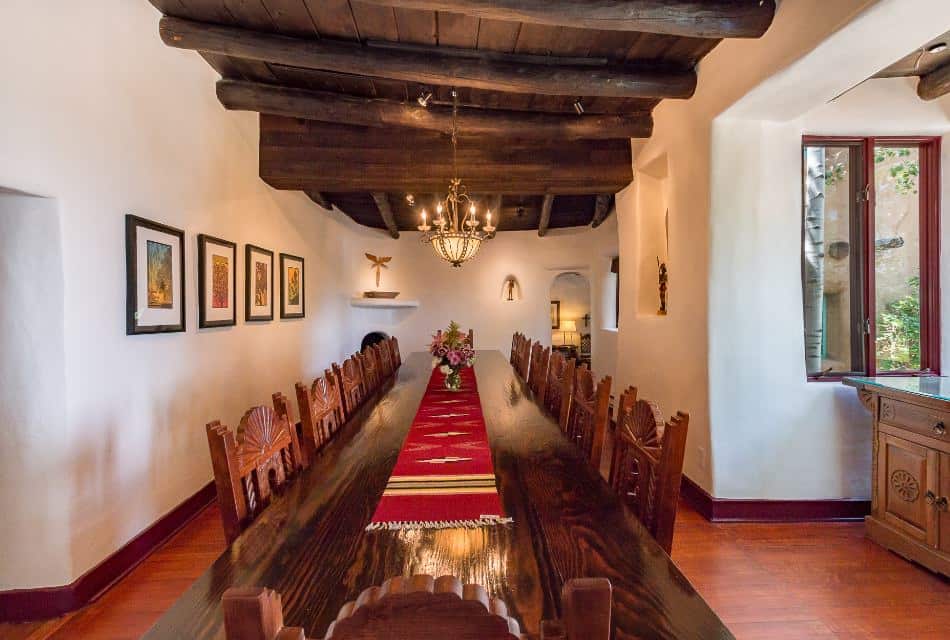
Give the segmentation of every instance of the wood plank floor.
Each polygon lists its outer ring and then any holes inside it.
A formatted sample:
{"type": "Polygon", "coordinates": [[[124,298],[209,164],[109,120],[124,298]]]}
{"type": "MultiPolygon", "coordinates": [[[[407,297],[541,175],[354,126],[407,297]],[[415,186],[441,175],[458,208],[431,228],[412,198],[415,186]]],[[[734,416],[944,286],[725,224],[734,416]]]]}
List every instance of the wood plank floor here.
{"type": "MultiPolygon", "coordinates": [[[[710,524],[684,504],[680,506],[672,557],[707,602],[740,639],[886,638],[947,639],[950,626],[950,582],[905,561],[864,539],[862,523],[767,524],[710,524]]],[[[138,639],[226,547],[217,510],[212,505],[103,597],[85,609],[59,620],[21,625],[0,625],[0,639],[30,640],[92,638],[99,640],[138,639]]]]}

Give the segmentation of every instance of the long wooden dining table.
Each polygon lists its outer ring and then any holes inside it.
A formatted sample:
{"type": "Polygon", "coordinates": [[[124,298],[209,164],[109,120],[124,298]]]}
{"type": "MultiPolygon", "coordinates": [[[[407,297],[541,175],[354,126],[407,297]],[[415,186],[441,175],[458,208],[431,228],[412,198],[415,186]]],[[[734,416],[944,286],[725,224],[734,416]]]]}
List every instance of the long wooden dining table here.
{"type": "Polygon", "coordinates": [[[500,495],[511,525],[468,529],[366,531],[429,380],[432,358],[423,352],[410,355],[391,382],[379,391],[284,494],[275,500],[154,625],[145,638],[223,638],[221,596],[229,586],[270,586],[282,595],[286,624],[303,627],[310,638],[321,638],[342,605],[365,589],[397,574],[457,575],[462,581],[483,584],[493,596],[502,598],[525,631],[538,634],[540,620],[558,617],[562,584],[573,577],[609,577],[614,589],[613,614],[616,638],[729,638],[733,636],[658,545],[542,409],[500,351],[480,351],[475,370],[500,495]]]}

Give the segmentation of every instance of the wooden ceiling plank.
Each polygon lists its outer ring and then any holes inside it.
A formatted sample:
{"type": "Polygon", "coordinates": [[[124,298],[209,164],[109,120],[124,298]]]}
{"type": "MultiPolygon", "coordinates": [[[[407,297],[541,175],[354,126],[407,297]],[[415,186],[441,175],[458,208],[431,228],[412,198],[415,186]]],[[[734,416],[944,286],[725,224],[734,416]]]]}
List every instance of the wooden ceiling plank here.
{"type": "Polygon", "coordinates": [[[303,0],[261,0],[271,17],[277,31],[285,35],[314,38],[318,35],[315,25],[310,15],[309,10],[303,0]]]}
{"type": "Polygon", "coordinates": [[[164,14],[188,18],[201,21],[228,25],[237,24],[235,19],[222,0],[180,0],[176,3],[166,0],[161,2],[153,0],[153,4],[159,8],[164,14]]]}
{"type": "Polygon", "coordinates": [[[545,195],[541,209],[540,220],[538,230],[539,237],[544,237],[548,230],[551,218],[551,212],[554,202],[554,195],[550,194],[545,195]]]}
{"type": "Polygon", "coordinates": [[[270,14],[264,6],[261,0],[223,0],[224,4],[228,11],[240,25],[258,30],[267,31],[275,30],[276,26],[273,21],[270,14]]]}
{"type": "Polygon", "coordinates": [[[375,202],[380,216],[388,231],[392,238],[398,239],[400,235],[398,227],[395,220],[391,204],[387,193],[375,192],[371,194],[375,202]]]}
{"type": "Polygon", "coordinates": [[[394,10],[390,7],[374,5],[360,0],[351,0],[350,4],[357,27],[362,39],[367,40],[398,41],[398,30],[394,10]]]}
{"type": "Polygon", "coordinates": [[[311,17],[320,36],[348,40],[359,40],[360,36],[348,0],[304,0],[311,17]]]}
{"type": "Polygon", "coordinates": [[[775,13],[775,0],[465,0],[364,0],[368,2],[400,8],[454,12],[476,17],[553,26],[566,26],[605,31],[641,31],[668,35],[719,38],[761,37],[769,27],[775,13]]]}
{"type": "Polygon", "coordinates": [[[580,95],[623,97],[660,97],[689,98],[695,90],[696,76],[694,71],[661,71],[630,69],[615,65],[600,67],[556,67],[544,64],[530,65],[523,63],[509,64],[499,61],[486,62],[441,55],[436,47],[428,55],[354,46],[322,40],[306,40],[256,32],[238,28],[207,24],[165,16],[160,22],[161,36],[166,45],[300,67],[321,69],[361,75],[427,83],[534,94],[571,96],[580,95]]]}
{"type": "Polygon", "coordinates": [[[476,49],[479,32],[479,22],[478,18],[451,13],[439,12],[437,16],[438,24],[438,45],[443,46],[471,49],[476,49]]]}
{"type": "MultiPolygon", "coordinates": [[[[451,108],[431,105],[427,108],[405,103],[320,91],[313,91],[268,84],[223,80],[217,83],[217,94],[221,103],[229,110],[243,110],[326,122],[375,127],[419,129],[451,135],[453,124],[451,108]]],[[[652,132],[652,116],[647,113],[624,115],[563,115],[465,108],[459,108],[458,128],[462,135],[470,135],[547,140],[641,138],[649,137],[652,132]]]]}
{"type": "Polygon", "coordinates": [[[438,42],[438,35],[437,16],[435,11],[423,11],[412,9],[405,9],[395,8],[394,13],[397,25],[398,41],[401,42],[435,46],[438,42]]]}
{"type": "Polygon", "coordinates": [[[591,227],[596,228],[600,226],[608,217],[612,209],[611,205],[613,198],[612,194],[606,193],[608,194],[599,194],[596,196],[595,209],[593,218],[591,222],[591,227]]]}
{"type": "Polygon", "coordinates": [[[509,22],[486,19],[480,21],[477,43],[477,49],[506,53],[513,53],[517,42],[521,24],[516,22],[509,22]]]}
{"type": "Polygon", "coordinates": [[[948,62],[920,78],[917,88],[917,92],[919,97],[925,100],[933,100],[941,97],[950,92],[950,62],[948,62]]]}

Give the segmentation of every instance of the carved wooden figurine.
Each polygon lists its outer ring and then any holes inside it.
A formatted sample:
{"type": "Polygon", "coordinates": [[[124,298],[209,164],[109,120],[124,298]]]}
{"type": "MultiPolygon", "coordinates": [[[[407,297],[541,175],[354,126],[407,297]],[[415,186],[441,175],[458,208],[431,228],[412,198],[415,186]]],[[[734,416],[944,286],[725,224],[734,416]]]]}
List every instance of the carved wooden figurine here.
{"type": "Polygon", "coordinates": [[[659,294],[660,302],[658,311],[658,315],[667,315],[667,300],[668,272],[667,267],[665,262],[661,262],[657,257],[658,267],[658,272],[659,294]]]}

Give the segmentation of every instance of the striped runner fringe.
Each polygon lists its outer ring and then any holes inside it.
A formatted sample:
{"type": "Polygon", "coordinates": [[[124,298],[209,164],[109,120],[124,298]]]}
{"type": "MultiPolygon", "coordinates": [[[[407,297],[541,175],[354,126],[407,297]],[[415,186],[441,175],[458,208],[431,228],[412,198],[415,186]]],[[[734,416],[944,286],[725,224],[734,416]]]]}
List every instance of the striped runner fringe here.
{"type": "Polygon", "coordinates": [[[444,389],[444,375],[436,369],[432,373],[425,393],[398,457],[393,471],[367,531],[423,529],[472,528],[505,525],[513,522],[504,513],[498,493],[488,440],[473,368],[462,369],[462,388],[456,392],[444,389]]]}

